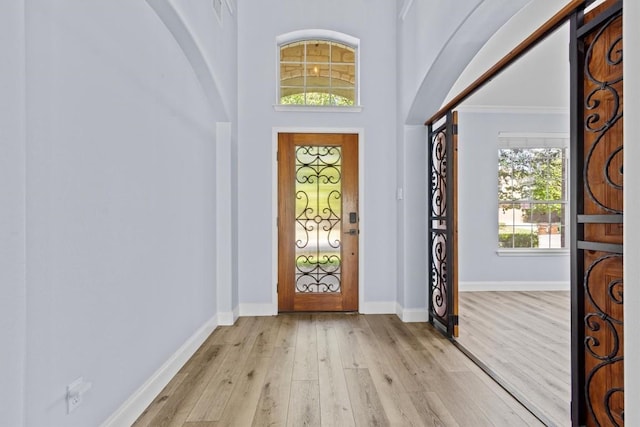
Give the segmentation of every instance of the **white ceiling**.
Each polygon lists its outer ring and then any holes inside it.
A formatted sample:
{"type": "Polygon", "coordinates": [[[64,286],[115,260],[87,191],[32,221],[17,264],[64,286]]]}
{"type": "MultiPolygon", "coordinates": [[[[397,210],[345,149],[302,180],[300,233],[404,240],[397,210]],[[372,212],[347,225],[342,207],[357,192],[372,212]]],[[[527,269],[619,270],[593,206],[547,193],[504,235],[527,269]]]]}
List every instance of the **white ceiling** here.
{"type": "Polygon", "coordinates": [[[569,52],[569,33],[568,24],[565,25],[548,37],[496,77],[462,104],[466,106],[530,107],[539,108],[562,109],[569,111],[569,81],[570,75],[569,52]]]}

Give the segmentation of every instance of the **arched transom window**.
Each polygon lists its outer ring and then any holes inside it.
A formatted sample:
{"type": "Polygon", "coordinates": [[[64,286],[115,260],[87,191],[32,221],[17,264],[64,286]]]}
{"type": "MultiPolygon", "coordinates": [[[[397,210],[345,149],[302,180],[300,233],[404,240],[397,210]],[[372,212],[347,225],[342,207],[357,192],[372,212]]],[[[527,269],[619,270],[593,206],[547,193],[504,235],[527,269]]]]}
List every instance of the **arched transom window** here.
{"type": "Polygon", "coordinates": [[[357,81],[357,47],[340,41],[317,38],[308,38],[279,45],[280,59],[279,82],[279,104],[284,105],[346,106],[358,106],[357,81]]]}

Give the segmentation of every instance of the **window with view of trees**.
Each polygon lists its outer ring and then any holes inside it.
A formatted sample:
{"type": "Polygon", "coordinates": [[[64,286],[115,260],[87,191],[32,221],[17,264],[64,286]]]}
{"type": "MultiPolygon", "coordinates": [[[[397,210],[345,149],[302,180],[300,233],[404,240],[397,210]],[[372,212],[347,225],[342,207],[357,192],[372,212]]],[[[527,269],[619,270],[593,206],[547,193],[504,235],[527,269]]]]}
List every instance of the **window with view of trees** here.
{"type": "Polygon", "coordinates": [[[498,234],[498,248],[534,248],[538,249],[565,248],[568,243],[566,233],[568,201],[568,184],[567,180],[568,166],[566,139],[555,139],[543,138],[537,142],[541,145],[536,147],[536,138],[526,138],[526,142],[510,137],[510,144],[503,144],[498,151],[498,196],[499,201],[498,212],[499,229],[498,234]]]}
{"type": "Polygon", "coordinates": [[[280,46],[280,81],[279,104],[284,105],[343,106],[357,106],[356,57],[356,47],[330,40],[313,39],[311,40],[300,40],[285,44],[280,46]]]}

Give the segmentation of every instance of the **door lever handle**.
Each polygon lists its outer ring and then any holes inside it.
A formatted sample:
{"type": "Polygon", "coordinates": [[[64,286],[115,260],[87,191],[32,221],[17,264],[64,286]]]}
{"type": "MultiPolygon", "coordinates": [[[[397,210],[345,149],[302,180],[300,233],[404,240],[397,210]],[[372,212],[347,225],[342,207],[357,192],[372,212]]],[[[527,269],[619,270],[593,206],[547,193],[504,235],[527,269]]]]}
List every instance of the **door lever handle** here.
{"type": "Polygon", "coordinates": [[[357,235],[359,232],[359,230],[355,229],[349,229],[349,230],[344,232],[344,234],[353,235],[357,235]]]}

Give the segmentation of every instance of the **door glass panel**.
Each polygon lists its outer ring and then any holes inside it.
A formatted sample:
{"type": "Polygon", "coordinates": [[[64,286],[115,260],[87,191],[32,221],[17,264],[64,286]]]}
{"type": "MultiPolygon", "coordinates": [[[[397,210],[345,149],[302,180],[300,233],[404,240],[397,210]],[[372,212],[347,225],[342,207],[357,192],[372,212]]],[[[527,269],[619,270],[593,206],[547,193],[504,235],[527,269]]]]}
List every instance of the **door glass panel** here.
{"type": "Polygon", "coordinates": [[[295,271],[296,293],[336,293],[341,291],[341,232],[342,190],[341,167],[342,154],[340,146],[295,146],[295,271]]]}

